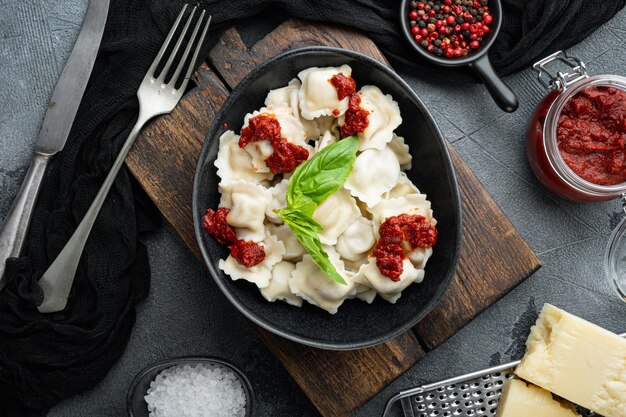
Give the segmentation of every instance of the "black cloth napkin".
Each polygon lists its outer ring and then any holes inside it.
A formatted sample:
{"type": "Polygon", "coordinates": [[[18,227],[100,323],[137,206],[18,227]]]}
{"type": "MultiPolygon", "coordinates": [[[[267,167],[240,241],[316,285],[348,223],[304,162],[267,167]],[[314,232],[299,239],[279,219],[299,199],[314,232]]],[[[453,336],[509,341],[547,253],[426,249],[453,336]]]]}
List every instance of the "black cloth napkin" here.
{"type": "MultiPolygon", "coordinates": [[[[140,232],[155,228],[155,211],[125,169],[121,171],[97,221],[86,247],[66,310],[45,316],[35,310],[43,295],[36,281],[63,247],[88,208],[136,119],[138,108],[136,90],[182,5],[180,0],[112,0],[108,19],[99,54],[66,147],[50,164],[34,215],[23,257],[7,261],[7,286],[0,294],[0,416],[43,416],[47,409],[62,399],[95,386],[123,353],[135,320],[135,307],[148,293],[150,274],[146,249],[138,238],[140,232]]],[[[624,6],[625,0],[594,2],[582,0],[503,0],[505,16],[501,33],[492,50],[493,63],[503,73],[510,73],[555,50],[569,47],[587,36],[624,6]]],[[[315,21],[339,23],[360,29],[370,36],[397,65],[419,65],[399,32],[399,1],[349,0],[230,0],[198,2],[213,15],[213,31],[266,11],[315,21]]],[[[207,56],[210,45],[218,37],[213,35],[200,55],[207,56]]]]}
{"type": "MultiPolygon", "coordinates": [[[[559,49],[566,49],[584,39],[625,6],[626,0],[606,0],[600,1],[578,0],[501,0],[503,4],[503,26],[490,52],[493,64],[501,75],[512,73],[559,49]]],[[[243,17],[250,17],[266,11],[319,22],[330,22],[349,26],[359,29],[373,39],[395,66],[406,65],[428,68],[415,52],[408,48],[400,30],[400,0],[217,0],[204,2],[206,9],[213,14],[218,27],[235,23],[243,17]]]]}

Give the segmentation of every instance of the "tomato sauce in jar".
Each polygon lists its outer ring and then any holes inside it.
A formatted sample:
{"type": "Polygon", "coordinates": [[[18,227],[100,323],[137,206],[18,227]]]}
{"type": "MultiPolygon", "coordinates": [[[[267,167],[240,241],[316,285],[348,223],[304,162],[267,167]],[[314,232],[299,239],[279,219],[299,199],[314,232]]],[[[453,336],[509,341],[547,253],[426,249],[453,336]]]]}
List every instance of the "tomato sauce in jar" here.
{"type": "Polygon", "coordinates": [[[615,185],[626,181],[626,92],[610,87],[600,87],[588,87],[578,93],[566,103],[559,117],[557,131],[557,141],[560,153],[566,163],[578,176],[592,183],[604,185],[615,185]]]}
{"type": "Polygon", "coordinates": [[[533,66],[542,77],[545,64],[555,60],[570,63],[575,73],[558,73],[558,77],[551,78],[549,86],[553,90],[539,104],[532,117],[527,133],[526,150],[529,163],[536,176],[543,185],[558,196],[576,202],[587,202],[604,201],[619,198],[626,190],[626,78],[613,75],[588,76],[583,63],[568,57],[563,52],[557,52],[533,66]]]}

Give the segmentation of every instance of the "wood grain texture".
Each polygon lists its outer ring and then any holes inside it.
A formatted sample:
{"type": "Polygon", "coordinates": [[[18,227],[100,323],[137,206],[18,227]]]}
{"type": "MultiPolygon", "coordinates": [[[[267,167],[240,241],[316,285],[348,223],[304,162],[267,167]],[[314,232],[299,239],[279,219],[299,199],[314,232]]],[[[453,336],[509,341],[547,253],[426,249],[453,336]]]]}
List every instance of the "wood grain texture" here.
{"type": "Polygon", "coordinates": [[[355,351],[326,351],[302,345],[274,335],[263,329],[258,328],[261,338],[283,364],[314,405],[323,416],[349,416],[426,354],[420,346],[412,332],[408,332],[390,341],[374,347],[355,351]]]}
{"type": "Polygon", "coordinates": [[[293,19],[285,22],[267,35],[251,48],[247,48],[236,29],[232,28],[226,30],[218,43],[212,50],[209,57],[210,62],[228,84],[233,87],[247,74],[258,65],[275,56],[291,49],[307,46],[322,45],[339,47],[363,53],[382,62],[387,63],[386,59],[371,40],[353,29],[321,24],[314,24],[307,22],[293,19]]]}
{"type": "MultiPolygon", "coordinates": [[[[540,265],[538,260],[459,156],[451,148],[451,154],[456,170],[464,206],[464,223],[461,255],[457,273],[443,300],[430,315],[411,332],[373,348],[346,352],[325,351],[300,345],[259,329],[260,338],[277,356],[324,417],[342,417],[350,414],[426,354],[422,345],[430,349],[438,345],[480,312],[532,273],[540,265]]],[[[386,63],[384,57],[368,37],[348,29],[291,20],[284,23],[249,49],[234,28],[226,30],[209,57],[209,66],[203,65],[196,74],[197,88],[187,95],[172,114],[159,118],[140,135],[127,161],[129,168],[196,256],[201,259],[193,229],[191,202],[194,170],[203,141],[214,117],[232,88],[257,65],[286,50],[307,45],[329,45],[362,52],[386,63]]]]}
{"type": "Polygon", "coordinates": [[[522,238],[469,168],[462,160],[451,144],[449,150],[455,169],[463,207],[463,220],[461,236],[461,253],[455,276],[444,296],[431,313],[413,328],[421,344],[428,350],[437,347],[480,313],[528,277],[542,265],[530,247],[522,238]]]}
{"type": "Polygon", "coordinates": [[[197,87],[184,96],[180,103],[171,114],[162,116],[145,128],[138,137],[126,160],[128,167],[169,222],[196,256],[202,260],[199,248],[195,237],[192,214],[192,198],[193,178],[198,157],[213,119],[228,95],[228,91],[220,80],[205,63],[194,74],[193,80],[197,87]]]}

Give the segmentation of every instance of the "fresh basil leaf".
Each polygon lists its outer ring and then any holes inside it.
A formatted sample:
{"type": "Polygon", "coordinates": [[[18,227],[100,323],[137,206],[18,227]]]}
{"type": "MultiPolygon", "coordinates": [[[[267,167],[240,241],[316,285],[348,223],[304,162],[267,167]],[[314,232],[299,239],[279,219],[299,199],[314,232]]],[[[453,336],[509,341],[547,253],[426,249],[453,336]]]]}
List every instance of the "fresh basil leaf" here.
{"type": "Polygon", "coordinates": [[[331,279],[343,285],[348,285],[337,271],[324,250],[318,235],[318,232],[324,228],[311,217],[306,215],[299,211],[294,211],[289,207],[275,211],[279,216],[288,226],[321,270],[331,279]]]}
{"type": "Polygon", "coordinates": [[[314,261],[327,276],[336,282],[343,285],[348,285],[344,279],[337,271],[335,267],[330,260],[328,255],[323,248],[318,235],[314,234],[315,235],[306,235],[300,236],[296,235],[314,261]]]}
{"type": "Polygon", "coordinates": [[[334,193],[343,185],[350,173],[356,158],[356,153],[358,149],[358,140],[356,136],[350,136],[328,146],[298,167],[294,172],[290,180],[286,197],[288,206],[293,205],[299,194],[309,198],[316,204],[320,204],[327,198],[334,193]]]}
{"type": "Polygon", "coordinates": [[[313,214],[318,205],[335,192],[343,185],[352,170],[358,148],[358,139],[353,135],[325,148],[312,158],[301,165],[295,170],[290,180],[286,198],[287,204],[285,208],[274,211],[292,231],[321,270],[332,280],[343,285],[348,285],[337,271],[322,246],[318,233],[324,230],[320,224],[313,219],[313,214]]]}
{"type": "Polygon", "coordinates": [[[277,211],[277,213],[282,220],[289,225],[292,230],[295,228],[299,229],[302,233],[318,233],[324,230],[322,226],[311,217],[303,214],[301,212],[287,208],[277,211]]]}
{"type": "Polygon", "coordinates": [[[302,229],[304,233],[317,233],[323,231],[324,229],[318,222],[314,220],[312,216],[317,206],[311,199],[300,194],[298,194],[293,204],[282,209],[274,210],[284,222],[289,224],[291,229],[297,228],[302,229]]]}
{"type": "Polygon", "coordinates": [[[317,207],[316,203],[308,197],[301,194],[297,194],[288,205],[284,208],[279,210],[275,210],[276,213],[280,215],[280,211],[281,212],[286,215],[288,213],[293,212],[297,212],[312,218],[314,212],[317,207]]]}

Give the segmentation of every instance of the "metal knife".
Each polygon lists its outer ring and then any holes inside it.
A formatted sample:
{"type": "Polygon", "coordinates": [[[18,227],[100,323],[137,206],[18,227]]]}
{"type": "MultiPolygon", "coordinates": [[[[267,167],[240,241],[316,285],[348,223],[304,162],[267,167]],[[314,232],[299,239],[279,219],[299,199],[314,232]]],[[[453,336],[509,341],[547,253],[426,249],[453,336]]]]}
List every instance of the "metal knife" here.
{"type": "Polygon", "coordinates": [[[6,259],[19,256],[23,246],[44,173],[50,158],[63,149],[71,128],[93,67],[102,37],[109,8],[109,0],[90,0],[83,24],[74,47],[56,85],[51,98],[35,145],[33,158],[23,183],[4,222],[0,235],[0,290],[4,287],[6,282],[3,278],[6,259]]]}

